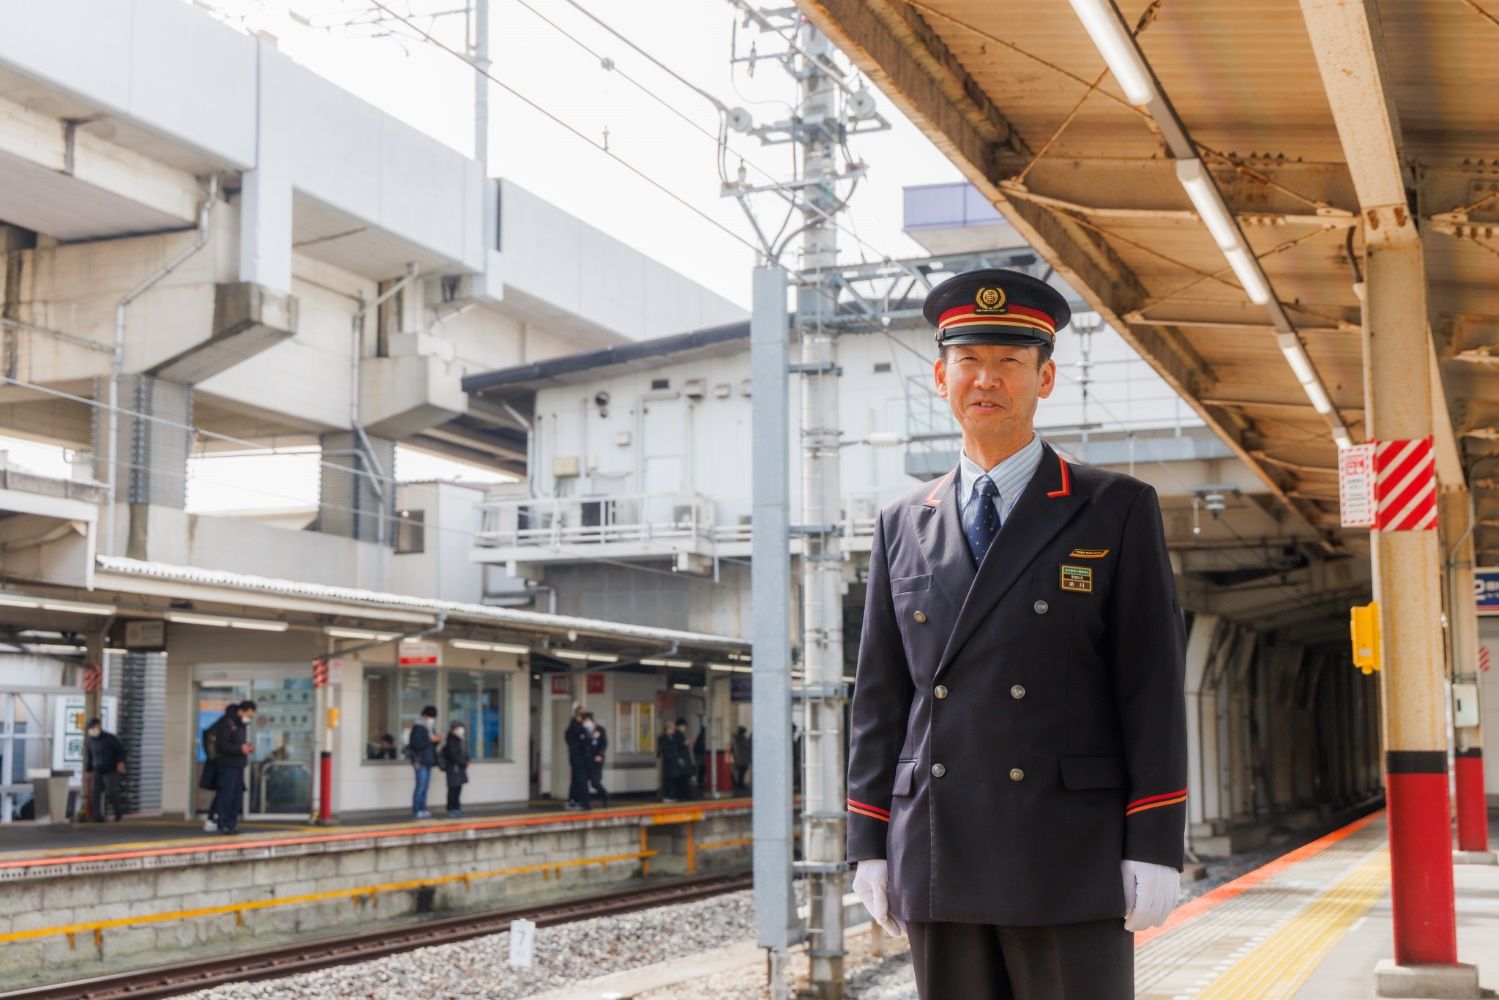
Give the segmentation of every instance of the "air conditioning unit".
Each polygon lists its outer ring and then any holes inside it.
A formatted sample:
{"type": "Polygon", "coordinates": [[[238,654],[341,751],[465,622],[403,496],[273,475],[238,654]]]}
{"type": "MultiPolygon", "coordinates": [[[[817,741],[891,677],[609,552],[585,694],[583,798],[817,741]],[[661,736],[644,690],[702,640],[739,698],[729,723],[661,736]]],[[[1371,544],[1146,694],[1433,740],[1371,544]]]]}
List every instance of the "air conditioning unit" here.
{"type": "Polygon", "coordinates": [[[706,380],[702,378],[693,378],[684,381],[682,391],[687,398],[695,400],[700,400],[705,398],[707,390],[706,380]]]}

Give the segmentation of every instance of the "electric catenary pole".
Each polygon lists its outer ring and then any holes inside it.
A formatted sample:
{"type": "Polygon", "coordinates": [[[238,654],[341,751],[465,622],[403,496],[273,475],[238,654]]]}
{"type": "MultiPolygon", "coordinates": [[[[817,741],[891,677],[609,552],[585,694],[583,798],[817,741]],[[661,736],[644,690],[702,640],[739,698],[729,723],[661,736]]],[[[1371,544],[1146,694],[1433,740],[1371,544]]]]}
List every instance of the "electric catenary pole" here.
{"type": "Polygon", "coordinates": [[[764,537],[774,525],[758,520],[786,498],[785,475],[768,481],[758,473],[765,461],[784,462],[790,453],[784,420],[756,420],[756,465],[755,598],[784,604],[787,560],[769,558],[768,544],[790,548],[792,537],[801,539],[801,685],[789,688],[769,668],[780,659],[770,651],[790,641],[785,614],[756,607],[754,696],[758,763],[770,737],[787,734],[793,700],[801,705],[802,787],[802,860],[792,863],[790,838],[774,840],[785,849],[761,851],[758,837],[777,834],[792,788],[756,773],[756,890],[760,943],[770,950],[771,997],[785,996],[785,952],[797,930],[794,919],[785,919],[793,869],[806,876],[809,916],[806,928],[813,990],[825,1000],[839,1000],[843,996],[845,859],[845,703],[843,623],[844,564],[840,538],[840,425],[835,315],[839,304],[837,218],[864,169],[848,152],[848,135],[888,127],[875,113],[870,92],[850,84],[827,39],[793,9],[765,10],[734,2],[757,35],[742,63],[774,62],[792,76],[799,91],[791,116],[759,127],[743,109],[728,110],[724,128],[756,136],[765,144],[795,144],[799,167],[794,178],[751,186],[742,166],[735,181],[722,169],[725,195],[736,197],[753,223],[769,268],[776,271],[793,240],[798,241],[792,333],[799,343],[800,361],[790,365],[783,336],[778,357],[771,357],[786,309],[785,297],[762,293],[769,278],[758,274],[754,328],[764,334],[756,344],[756,409],[786,406],[782,393],[760,393],[760,378],[789,370],[801,377],[801,520],[775,539],[764,537]],[[749,199],[761,193],[777,195],[788,207],[779,231],[771,235],[754,214],[749,199]],[[759,53],[762,39],[775,49],[769,56],[759,53]],[[780,573],[781,580],[760,582],[769,573],[780,573]]]}

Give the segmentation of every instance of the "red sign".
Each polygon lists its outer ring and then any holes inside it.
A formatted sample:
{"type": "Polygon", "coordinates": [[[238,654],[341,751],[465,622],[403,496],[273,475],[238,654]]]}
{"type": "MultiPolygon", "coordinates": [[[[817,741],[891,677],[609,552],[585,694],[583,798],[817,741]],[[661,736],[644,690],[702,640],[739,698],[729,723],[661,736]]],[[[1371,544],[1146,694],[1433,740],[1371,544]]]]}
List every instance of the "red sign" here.
{"type": "Polygon", "coordinates": [[[587,693],[591,695],[596,694],[603,694],[605,691],[605,676],[602,674],[587,674],[587,693]]]}
{"type": "Polygon", "coordinates": [[[313,671],[314,687],[319,688],[328,686],[329,673],[327,661],[322,660],[315,660],[313,666],[313,671]]]}
{"type": "Polygon", "coordinates": [[[415,639],[402,641],[399,646],[398,660],[399,666],[438,666],[440,662],[441,644],[435,641],[415,639]]]}
{"type": "Polygon", "coordinates": [[[571,676],[566,674],[552,674],[551,679],[550,690],[553,695],[567,695],[571,694],[572,690],[571,676]]]}
{"type": "Polygon", "coordinates": [[[1377,510],[1375,530],[1387,531],[1434,530],[1437,526],[1437,483],[1433,438],[1428,437],[1420,439],[1382,441],[1377,443],[1375,454],[1375,494],[1377,510]]]}
{"type": "Polygon", "coordinates": [[[1341,523],[1343,527],[1373,527],[1376,523],[1374,497],[1375,484],[1374,465],[1375,444],[1368,443],[1339,449],[1339,491],[1341,523]]]}
{"type": "Polygon", "coordinates": [[[102,689],[103,669],[101,665],[87,665],[83,671],[83,687],[86,692],[95,692],[102,689]]]}

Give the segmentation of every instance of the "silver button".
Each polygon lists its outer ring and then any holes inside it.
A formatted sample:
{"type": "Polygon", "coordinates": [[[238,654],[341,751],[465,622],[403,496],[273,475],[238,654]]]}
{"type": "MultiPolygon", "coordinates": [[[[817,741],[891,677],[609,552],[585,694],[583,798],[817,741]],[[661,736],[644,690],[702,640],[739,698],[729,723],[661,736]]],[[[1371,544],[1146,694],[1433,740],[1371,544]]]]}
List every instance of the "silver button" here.
{"type": "Polygon", "coordinates": [[[948,694],[948,690],[946,686],[940,684],[935,687],[933,692],[935,697],[939,700],[945,699],[948,694]]]}
{"type": "Polygon", "coordinates": [[[916,622],[921,623],[925,623],[927,620],[927,616],[923,611],[917,610],[913,616],[916,622]]]}
{"type": "Polygon", "coordinates": [[[946,772],[945,766],[940,763],[934,763],[931,767],[931,773],[934,777],[939,778],[943,777],[946,772]]]}
{"type": "Polygon", "coordinates": [[[1046,614],[1049,609],[1048,603],[1044,600],[1037,600],[1033,606],[1035,613],[1040,614],[1046,614]]]}
{"type": "Polygon", "coordinates": [[[1026,689],[1021,685],[1016,684],[1010,689],[1010,693],[1013,699],[1018,700],[1024,698],[1026,694],[1026,689]]]}
{"type": "Polygon", "coordinates": [[[1018,768],[1010,769],[1009,776],[1012,781],[1018,782],[1024,780],[1024,771],[1018,768]]]}

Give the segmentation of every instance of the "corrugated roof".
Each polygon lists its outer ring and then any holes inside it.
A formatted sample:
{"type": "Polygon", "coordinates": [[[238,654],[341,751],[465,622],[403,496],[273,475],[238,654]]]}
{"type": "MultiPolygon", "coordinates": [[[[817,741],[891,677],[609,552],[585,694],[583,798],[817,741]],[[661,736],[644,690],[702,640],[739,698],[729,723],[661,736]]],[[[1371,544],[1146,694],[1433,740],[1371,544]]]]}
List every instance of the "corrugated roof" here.
{"type": "MultiPolygon", "coordinates": [[[[741,638],[652,627],[461,602],[453,602],[370,590],[325,585],[119,557],[100,556],[96,559],[99,571],[119,576],[308,599],[359,606],[372,612],[385,609],[443,614],[452,619],[552,634],[570,632],[598,637],[729,651],[749,650],[750,642],[741,638]]],[[[99,580],[95,586],[109,590],[108,582],[99,580]]]]}

